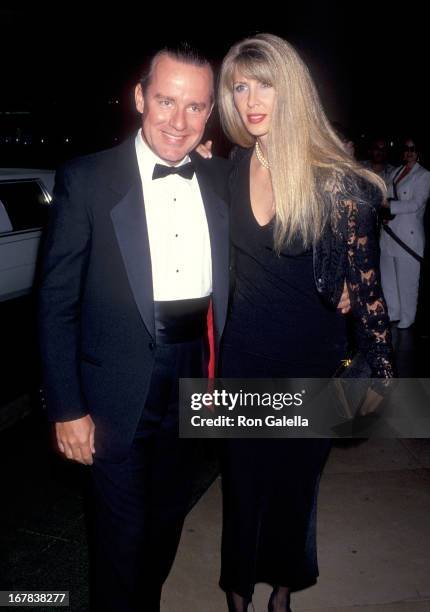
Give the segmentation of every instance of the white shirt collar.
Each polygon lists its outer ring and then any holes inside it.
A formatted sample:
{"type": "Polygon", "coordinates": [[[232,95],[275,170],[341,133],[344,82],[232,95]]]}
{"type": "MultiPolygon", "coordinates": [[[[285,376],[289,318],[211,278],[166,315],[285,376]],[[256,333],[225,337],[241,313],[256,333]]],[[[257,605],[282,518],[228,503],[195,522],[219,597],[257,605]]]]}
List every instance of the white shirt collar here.
{"type": "MultiPolygon", "coordinates": [[[[140,128],[137,133],[135,140],[136,151],[140,172],[143,180],[152,180],[152,175],[156,163],[167,166],[171,166],[167,162],[155,154],[150,148],[144,139],[142,133],[142,129],[140,128]]],[[[173,165],[180,166],[190,162],[190,157],[187,154],[180,162],[173,165]]]]}

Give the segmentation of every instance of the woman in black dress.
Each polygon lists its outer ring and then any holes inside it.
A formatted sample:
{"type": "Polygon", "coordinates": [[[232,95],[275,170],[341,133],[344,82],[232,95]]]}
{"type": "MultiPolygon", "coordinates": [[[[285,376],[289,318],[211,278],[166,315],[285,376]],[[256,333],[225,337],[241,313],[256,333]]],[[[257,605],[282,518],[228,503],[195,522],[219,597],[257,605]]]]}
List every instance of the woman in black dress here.
{"type": "MultiPolygon", "coordinates": [[[[221,377],[239,378],[331,377],[345,357],[347,348],[345,318],[335,309],[346,280],[358,335],[359,348],[365,353],[374,377],[392,377],[389,323],[379,281],[376,217],[385,186],[374,174],[361,168],[344,150],[325,116],[307,68],[290,45],[274,35],[262,34],[233,46],[224,60],[220,77],[219,104],[222,123],[228,137],[237,145],[231,182],[231,217],[235,286],[223,343],[221,377]]],[[[290,592],[314,584],[318,575],[315,538],[317,490],[321,471],[329,449],[329,440],[319,439],[225,440],[222,455],[223,494],[224,502],[221,585],[226,592],[230,611],[246,611],[256,583],[265,581],[274,586],[268,609],[277,612],[290,610],[290,592]]]]}

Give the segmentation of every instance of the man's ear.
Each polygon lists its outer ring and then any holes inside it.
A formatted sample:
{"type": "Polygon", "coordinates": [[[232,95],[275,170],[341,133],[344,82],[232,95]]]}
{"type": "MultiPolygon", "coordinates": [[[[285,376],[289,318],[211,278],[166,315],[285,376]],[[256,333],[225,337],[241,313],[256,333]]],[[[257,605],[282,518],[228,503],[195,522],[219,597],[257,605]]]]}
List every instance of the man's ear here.
{"type": "Polygon", "coordinates": [[[136,85],[135,90],[135,103],[137,111],[141,114],[143,113],[144,109],[144,97],[141,84],[140,83],[136,85]]]}

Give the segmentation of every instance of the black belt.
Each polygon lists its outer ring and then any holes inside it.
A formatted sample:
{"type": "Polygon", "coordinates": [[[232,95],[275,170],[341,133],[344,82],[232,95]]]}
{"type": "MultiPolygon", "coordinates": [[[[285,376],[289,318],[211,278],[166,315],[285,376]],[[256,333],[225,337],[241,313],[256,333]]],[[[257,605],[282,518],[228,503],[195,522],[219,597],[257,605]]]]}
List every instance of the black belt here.
{"type": "Polygon", "coordinates": [[[154,307],[156,338],[156,344],[172,344],[190,341],[200,338],[206,334],[207,326],[207,316],[210,300],[210,296],[207,297],[183,300],[165,301],[158,301],[154,302],[154,307]]]}
{"type": "Polygon", "coordinates": [[[400,246],[410,255],[417,261],[420,263],[425,263],[424,258],[417,253],[408,245],[403,241],[400,238],[392,229],[389,225],[382,225],[384,231],[400,246]]]}

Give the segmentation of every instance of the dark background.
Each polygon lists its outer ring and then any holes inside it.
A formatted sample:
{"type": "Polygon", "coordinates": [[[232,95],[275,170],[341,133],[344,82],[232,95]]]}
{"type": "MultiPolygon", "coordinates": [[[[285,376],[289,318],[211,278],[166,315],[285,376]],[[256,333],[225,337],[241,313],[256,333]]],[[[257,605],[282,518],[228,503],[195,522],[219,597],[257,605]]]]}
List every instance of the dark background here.
{"type": "MultiPolygon", "coordinates": [[[[372,132],[383,132],[396,144],[403,133],[411,131],[423,140],[425,150],[429,139],[428,112],[430,102],[427,90],[427,50],[429,33],[426,19],[418,3],[398,8],[393,2],[305,2],[283,3],[280,9],[266,2],[221,4],[196,2],[169,4],[162,2],[137,6],[119,2],[114,8],[101,8],[97,11],[74,4],[59,3],[53,8],[34,7],[17,9],[17,3],[3,3],[0,12],[1,29],[0,166],[25,165],[54,166],[67,157],[113,145],[134,129],[137,119],[132,100],[133,86],[149,55],[166,44],[185,39],[198,45],[217,66],[232,42],[259,31],[266,31],[278,34],[294,44],[310,67],[330,119],[341,123],[355,138],[359,158],[366,157],[366,140],[372,132]],[[144,13],[147,6],[153,6],[150,14],[144,13]]],[[[217,138],[219,152],[226,150],[214,116],[208,134],[217,138]]],[[[391,154],[396,162],[395,146],[391,154]]]]}
{"type": "MultiPolygon", "coordinates": [[[[183,39],[197,44],[217,66],[232,42],[261,30],[280,35],[295,45],[310,67],[330,120],[340,122],[353,133],[361,159],[366,156],[366,140],[373,131],[384,131],[395,144],[405,131],[416,131],[427,149],[430,142],[427,49],[430,35],[427,17],[417,3],[407,3],[396,9],[394,2],[307,2],[303,0],[282,3],[282,10],[267,1],[228,3],[228,9],[215,2],[168,3],[158,0],[150,17],[141,9],[123,2],[96,12],[76,3],[60,3],[49,9],[34,3],[32,8],[17,8],[21,3],[1,3],[0,17],[0,166],[55,167],[66,158],[114,145],[139,125],[132,98],[133,86],[149,55],[163,46],[183,39]]],[[[33,410],[27,418],[0,432],[1,489],[5,497],[0,509],[0,587],[4,589],[70,589],[74,611],[88,610],[87,550],[83,514],[84,467],[59,460],[50,452],[49,431],[39,410],[33,410]]],[[[0,303],[0,337],[2,341],[2,381],[0,391],[0,410],[14,399],[12,418],[21,406],[27,411],[38,402],[24,394],[37,389],[38,377],[32,295],[0,303]]],[[[402,376],[428,376],[428,341],[418,344],[408,332],[395,338],[397,366],[402,376]]],[[[226,148],[215,117],[209,127],[220,153],[226,148]]],[[[410,487],[419,482],[414,470],[409,469],[410,487]]],[[[396,163],[396,147],[392,148],[392,161],[396,163]]],[[[425,479],[425,470],[419,469],[420,478],[425,479]]]]}

